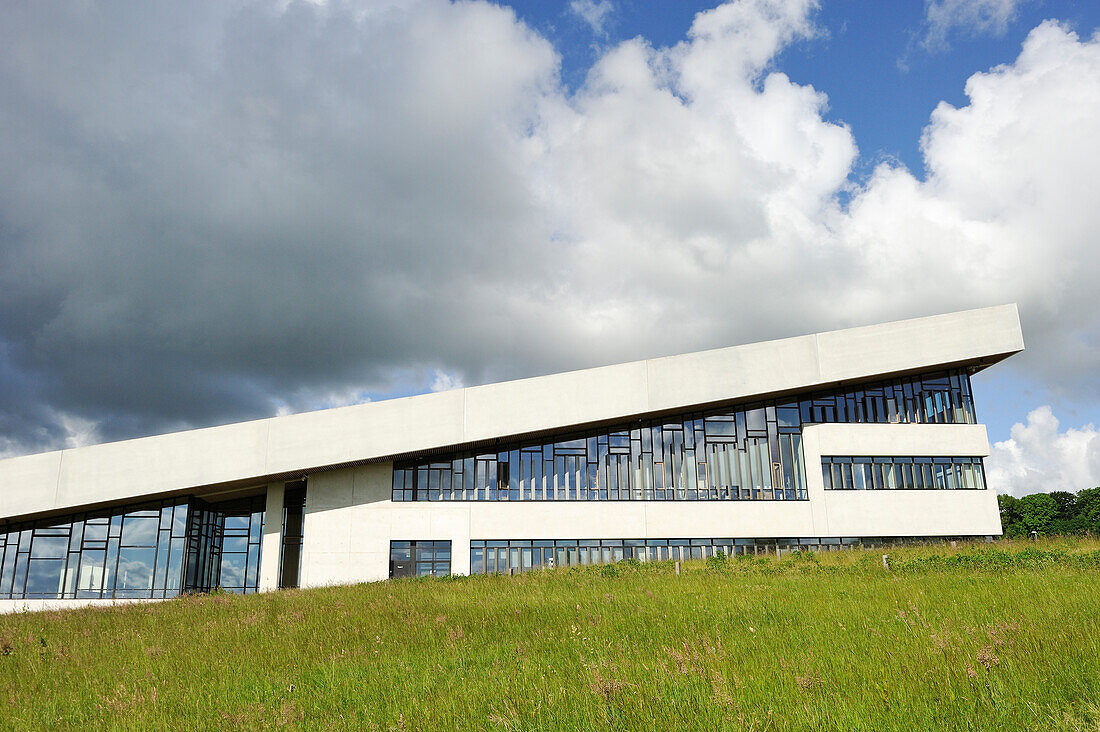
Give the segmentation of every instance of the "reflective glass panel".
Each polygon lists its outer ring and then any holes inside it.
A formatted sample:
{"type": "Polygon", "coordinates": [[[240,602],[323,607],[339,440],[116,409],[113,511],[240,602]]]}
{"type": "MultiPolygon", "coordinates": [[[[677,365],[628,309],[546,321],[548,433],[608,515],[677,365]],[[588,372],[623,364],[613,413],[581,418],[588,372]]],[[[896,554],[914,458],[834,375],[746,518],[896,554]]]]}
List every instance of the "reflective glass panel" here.
{"type": "Polygon", "coordinates": [[[153,585],[153,572],[156,549],[151,547],[122,547],[119,551],[116,590],[151,590],[153,585]]]}

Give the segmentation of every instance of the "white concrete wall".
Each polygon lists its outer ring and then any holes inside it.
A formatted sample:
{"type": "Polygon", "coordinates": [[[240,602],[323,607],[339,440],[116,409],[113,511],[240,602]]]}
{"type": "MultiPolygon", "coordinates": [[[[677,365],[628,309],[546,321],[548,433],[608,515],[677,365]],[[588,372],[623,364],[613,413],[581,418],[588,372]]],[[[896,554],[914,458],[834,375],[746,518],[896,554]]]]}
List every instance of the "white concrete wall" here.
{"type": "Polygon", "coordinates": [[[1003,306],[611,366],[478,387],[60,451],[0,461],[0,518],[71,509],[95,503],[136,499],[238,481],[267,482],[271,476],[297,471],[308,472],[331,466],[479,440],[633,416],[652,411],[688,408],[718,401],[765,396],[776,391],[801,389],[904,370],[915,370],[1002,357],[1024,348],[1016,306],[1003,306]]]}
{"type": "Polygon", "coordinates": [[[928,457],[944,456],[985,457],[990,454],[985,425],[871,424],[824,424],[804,427],[803,438],[810,502],[819,505],[816,536],[917,536],[998,535],[1002,533],[995,487],[987,486],[986,490],[878,491],[825,491],[820,466],[821,456],[899,456],[928,457]]]}
{"type": "Polygon", "coordinates": [[[451,540],[453,574],[467,574],[470,539],[743,538],[994,535],[1001,533],[995,491],[824,491],[820,467],[821,455],[987,456],[989,448],[984,425],[913,425],[847,424],[810,426],[803,433],[809,501],[688,501],[392,502],[392,463],[382,463],[312,475],[307,487],[302,587],[386,579],[390,540],[451,540]]]}
{"type": "Polygon", "coordinates": [[[154,599],[145,598],[143,599],[70,599],[0,600],[0,615],[27,612],[37,612],[63,610],[69,610],[86,607],[98,607],[103,608],[152,603],[166,601],[161,598],[154,599]]]}
{"type": "Polygon", "coordinates": [[[268,484],[266,496],[264,528],[261,546],[261,563],[258,581],[258,591],[266,591],[278,588],[285,487],[285,483],[268,484]]]}

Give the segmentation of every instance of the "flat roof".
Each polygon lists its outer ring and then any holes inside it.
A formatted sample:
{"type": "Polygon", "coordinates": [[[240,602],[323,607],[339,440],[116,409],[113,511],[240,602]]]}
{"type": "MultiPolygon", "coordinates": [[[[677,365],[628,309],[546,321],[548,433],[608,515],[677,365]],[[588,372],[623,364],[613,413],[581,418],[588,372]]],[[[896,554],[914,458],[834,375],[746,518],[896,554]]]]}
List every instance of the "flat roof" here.
{"type": "Polygon", "coordinates": [[[966,367],[976,371],[1024,349],[1017,307],[1011,304],[638,361],[402,398],[36,454],[0,460],[0,521],[160,496],[262,484],[347,465],[466,444],[558,431],[571,427],[610,422],[648,414],[685,410],[946,367],[966,367]]]}

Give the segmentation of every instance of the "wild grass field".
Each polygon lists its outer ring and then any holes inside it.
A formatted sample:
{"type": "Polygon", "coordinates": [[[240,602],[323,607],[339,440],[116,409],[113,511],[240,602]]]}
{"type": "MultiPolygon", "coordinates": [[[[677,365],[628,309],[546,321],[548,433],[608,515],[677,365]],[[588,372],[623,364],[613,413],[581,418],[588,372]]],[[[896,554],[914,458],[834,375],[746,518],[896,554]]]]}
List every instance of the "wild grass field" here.
{"type": "Polygon", "coordinates": [[[829,553],[686,563],[678,576],[670,563],[610,565],[505,576],[415,580],[248,596],[195,596],[153,605],[0,616],[0,727],[7,729],[256,729],[479,730],[700,729],[782,730],[1100,729],[1100,539],[1059,539],[829,553]],[[890,553],[890,569],[882,567],[882,552],[890,553]]]}

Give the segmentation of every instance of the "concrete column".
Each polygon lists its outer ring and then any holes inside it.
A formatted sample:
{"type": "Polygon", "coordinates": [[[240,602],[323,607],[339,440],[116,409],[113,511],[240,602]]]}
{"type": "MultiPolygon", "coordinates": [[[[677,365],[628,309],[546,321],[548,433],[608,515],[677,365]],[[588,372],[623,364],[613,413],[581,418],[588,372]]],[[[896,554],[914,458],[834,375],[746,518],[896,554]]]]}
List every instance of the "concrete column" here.
{"type": "Polygon", "coordinates": [[[268,484],[265,514],[264,530],[261,553],[261,563],[259,581],[259,592],[278,589],[278,576],[284,501],[284,483],[268,484]]]}

